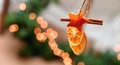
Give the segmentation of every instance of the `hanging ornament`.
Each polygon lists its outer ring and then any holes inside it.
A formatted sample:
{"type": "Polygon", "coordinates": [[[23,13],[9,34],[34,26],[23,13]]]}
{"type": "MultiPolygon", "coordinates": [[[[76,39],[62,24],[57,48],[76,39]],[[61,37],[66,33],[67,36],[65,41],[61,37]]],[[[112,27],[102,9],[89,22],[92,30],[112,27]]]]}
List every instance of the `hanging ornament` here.
{"type": "Polygon", "coordinates": [[[89,18],[87,18],[89,13],[91,0],[84,0],[81,8],[80,9],[80,10],[78,14],[70,13],[69,14],[69,18],[61,18],[61,21],[70,21],[67,26],[67,34],[69,42],[70,48],[73,50],[74,54],[79,55],[82,53],[83,53],[83,52],[85,49],[87,45],[87,39],[85,33],[83,29],[84,27],[83,26],[85,23],[92,24],[102,25],[103,20],[102,22],[102,20],[98,20],[89,18]]]}

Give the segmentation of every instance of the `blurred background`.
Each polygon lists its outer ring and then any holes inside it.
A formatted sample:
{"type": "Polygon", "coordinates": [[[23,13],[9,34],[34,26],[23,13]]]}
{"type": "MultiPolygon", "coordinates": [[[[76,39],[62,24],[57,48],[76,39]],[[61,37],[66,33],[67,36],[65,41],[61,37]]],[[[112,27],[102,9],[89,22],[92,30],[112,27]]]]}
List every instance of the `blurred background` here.
{"type": "Polygon", "coordinates": [[[85,24],[84,26],[84,30],[86,34],[88,41],[87,49],[86,50],[82,55],[78,56],[74,55],[72,51],[69,46],[69,43],[67,37],[67,22],[61,22],[60,19],[62,17],[68,17],[68,13],[71,12],[77,13],[79,10],[82,4],[83,0],[18,0],[0,0],[0,65],[71,65],[69,64],[65,64],[68,62],[64,62],[64,58],[61,58],[58,53],[58,55],[54,53],[54,51],[49,43],[51,39],[54,39],[59,49],[63,51],[68,53],[72,61],[72,65],[120,65],[120,7],[120,1],[118,0],[91,0],[92,2],[89,18],[92,18],[104,20],[103,25],[99,25],[85,24]],[[54,31],[51,34],[50,30],[54,31]]]}

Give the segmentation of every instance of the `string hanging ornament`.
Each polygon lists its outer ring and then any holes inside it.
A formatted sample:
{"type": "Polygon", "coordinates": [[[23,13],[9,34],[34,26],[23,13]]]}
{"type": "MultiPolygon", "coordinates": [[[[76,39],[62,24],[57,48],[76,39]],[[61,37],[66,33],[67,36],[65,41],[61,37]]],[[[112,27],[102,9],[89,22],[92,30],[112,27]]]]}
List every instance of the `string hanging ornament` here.
{"type": "Polygon", "coordinates": [[[61,18],[61,21],[68,21],[66,22],[70,21],[67,26],[67,34],[70,47],[74,53],[75,55],[79,55],[82,54],[85,49],[87,45],[87,38],[85,33],[83,29],[84,27],[82,26],[86,23],[89,24],[93,24],[102,25],[103,23],[103,21],[101,20],[96,19],[92,18],[88,18],[88,15],[90,10],[91,0],[84,0],[79,12],[80,13],[75,14],[71,12],[69,14],[69,18],[61,18]]]}

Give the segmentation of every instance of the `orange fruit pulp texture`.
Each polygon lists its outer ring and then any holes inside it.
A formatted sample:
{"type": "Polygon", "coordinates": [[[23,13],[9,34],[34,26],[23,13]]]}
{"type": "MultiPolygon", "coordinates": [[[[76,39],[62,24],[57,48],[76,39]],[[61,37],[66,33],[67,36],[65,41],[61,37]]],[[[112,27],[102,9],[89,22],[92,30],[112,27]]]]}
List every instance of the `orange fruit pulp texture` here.
{"type": "Polygon", "coordinates": [[[82,14],[81,12],[79,16],[78,14],[76,15],[72,13],[69,14],[70,18],[70,22],[67,27],[68,27],[68,32],[67,33],[70,46],[74,53],[74,54],[79,55],[85,50],[87,43],[86,35],[85,34],[82,27],[84,23],[85,23],[89,20],[83,16],[83,12],[82,14]]]}
{"type": "Polygon", "coordinates": [[[85,33],[83,31],[79,31],[76,27],[73,27],[69,26],[68,28],[67,37],[68,35],[69,44],[74,53],[74,54],[79,55],[85,50],[87,43],[87,41],[85,33]]]}

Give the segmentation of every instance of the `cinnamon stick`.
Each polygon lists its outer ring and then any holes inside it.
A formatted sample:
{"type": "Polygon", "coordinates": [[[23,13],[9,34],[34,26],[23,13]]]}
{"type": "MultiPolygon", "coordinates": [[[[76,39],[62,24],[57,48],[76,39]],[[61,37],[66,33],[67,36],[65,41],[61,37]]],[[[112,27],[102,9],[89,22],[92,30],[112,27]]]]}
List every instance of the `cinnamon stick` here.
{"type": "MultiPolygon", "coordinates": [[[[102,20],[94,19],[90,18],[88,22],[85,23],[90,24],[94,24],[99,25],[103,25],[103,21],[102,20]]],[[[71,20],[68,18],[61,18],[61,21],[66,21],[67,22],[71,20]]]]}

